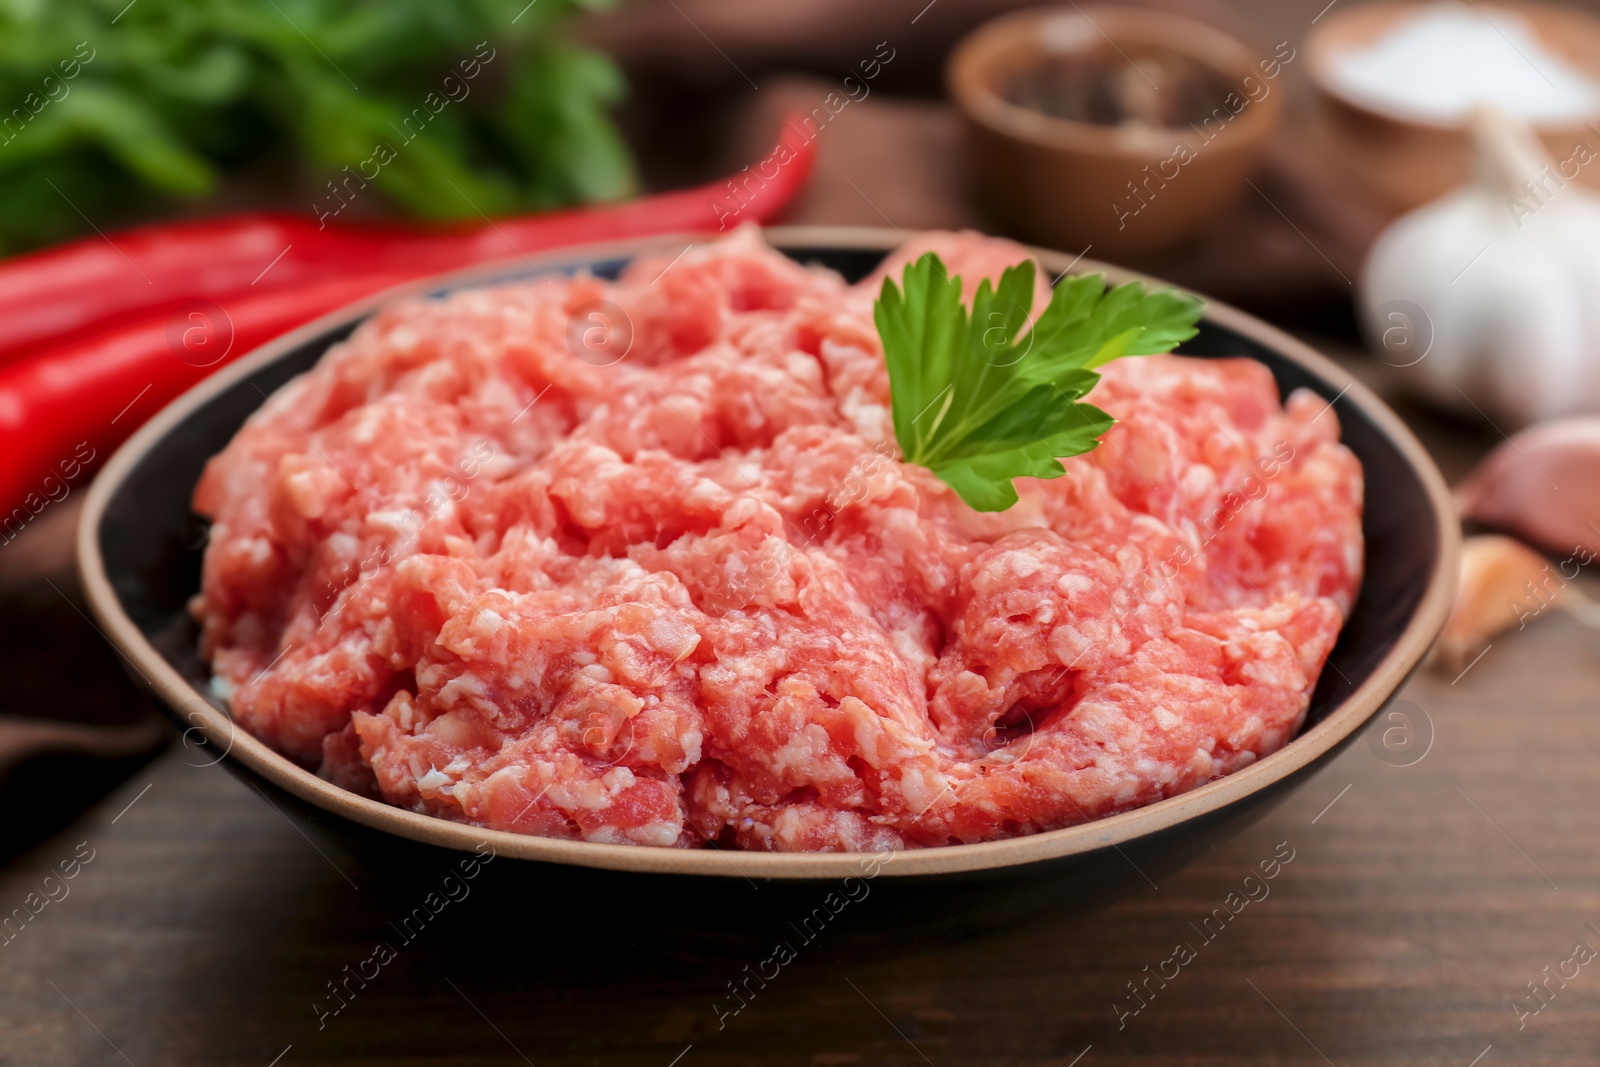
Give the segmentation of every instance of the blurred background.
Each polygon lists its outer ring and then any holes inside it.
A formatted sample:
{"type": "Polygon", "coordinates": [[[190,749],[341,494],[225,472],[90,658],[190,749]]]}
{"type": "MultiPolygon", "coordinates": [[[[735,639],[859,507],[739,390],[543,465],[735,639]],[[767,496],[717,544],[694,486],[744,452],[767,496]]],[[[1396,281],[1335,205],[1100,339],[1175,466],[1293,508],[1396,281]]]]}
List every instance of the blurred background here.
{"type": "MultiPolygon", "coordinates": [[[[87,477],[162,399],[142,393],[102,426],[81,466],[39,469],[34,442],[76,439],[72,415],[109,339],[150,335],[161,359],[186,358],[167,324],[206,293],[145,306],[131,271],[84,295],[118,309],[37,314],[54,249],[159,256],[167,230],[123,238],[125,227],[287,212],[311,233],[455,233],[553,209],[593,210],[665,190],[704,186],[705,223],[782,136],[808,145],[809,177],[760,209],[782,223],[983,230],[1134,268],[1240,306],[1311,342],[1392,403],[1457,487],[1470,539],[1462,596],[1431,667],[1404,692],[1405,739],[1360,744],[1273,819],[1142,900],[931,957],[807,962],[765,1020],[721,1036],[704,1006],[722,971],[681,955],[617,971],[586,961],[565,997],[501,974],[488,1011],[512,1038],[455,1004],[441,1023],[418,996],[373,993],[363,1022],[328,1044],[297,1036],[294,1059],[448,1061],[464,1046],[476,1062],[647,1062],[770,1054],[787,1062],[926,1062],[1401,1063],[1589,1062],[1600,1033],[1600,987],[1569,978],[1534,1034],[1515,1000],[1581,936],[1599,947],[1600,871],[1595,868],[1595,656],[1592,560],[1600,544],[1600,164],[1600,5],[1223,0],[1037,6],[998,0],[669,0],[356,3],[352,0],[3,0],[0,4],[0,251],[0,383],[0,524],[0,705],[0,909],[24,898],[43,869],[87,837],[108,857],[49,922],[0,948],[0,1062],[266,1062],[306,1024],[299,990],[338,970],[363,911],[281,817],[217,770],[198,771],[87,617],[71,566],[71,537],[87,477]],[[1289,837],[1303,852],[1272,911],[1206,959],[1213,975],[1170,993],[1166,1015],[1121,1038],[1106,1005],[1140,964],[1164,957],[1169,927],[1209,908],[1251,863],[1289,837]],[[872,981],[887,1015],[832,980],[841,966],[872,981]],[[600,1003],[650,983],[613,1030],[600,1003]],[[1250,992],[1258,974],[1272,974],[1288,1004],[1250,992]],[[44,972],[71,974],[76,997],[38,981],[44,972]],[[261,931],[239,933],[239,907],[261,914],[261,931]],[[694,1004],[666,990],[687,968],[694,1004]],[[193,811],[216,816],[197,839],[193,811]]],[[[267,259],[256,281],[285,294],[317,265],[267,259]]],[[[471,960],[441,946],[436,964],[471,960]]]]}

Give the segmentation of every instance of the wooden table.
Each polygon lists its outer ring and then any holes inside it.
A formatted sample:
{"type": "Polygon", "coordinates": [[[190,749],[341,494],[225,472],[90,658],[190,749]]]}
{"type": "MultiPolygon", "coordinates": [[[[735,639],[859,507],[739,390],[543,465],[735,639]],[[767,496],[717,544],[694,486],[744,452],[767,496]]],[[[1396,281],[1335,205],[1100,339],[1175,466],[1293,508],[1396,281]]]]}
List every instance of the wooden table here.
{"type": "MultiPolygon", "coordinates": [[[[1577,943],[1600,952],[1599,655],[1594,634],[1559,616],[1502,638],[1461,677],[1421,675],[1402,694],[1425,743],[1403,760],[1361,740],[1280,809],[1188,868],[1095,914],[1063,914],[955,943],[905,943],[886,955],[819,937],[741,1014],[718,1024],[726,983],[757,957],[708,945],[659,947],[609,939],[589,949],[545,951],[537,929],[650,924],[650,900],[618,915],[592,915],[583,900],[495,895],[491,870],[477,895],[454,905],[321,1027],[314,1003],[364,959],[437,872],[394,879],[308,838],[253,791],[181,745],[109,784],[68,765],[8,786],[7,864],[0,868],[0,913],[57,895],[0,948],[0,1064],[645,1064],[1083,1064],[1588,1065],[1600,1058],[1600,967],[1571,963],[1577,943]],[[1266,858],[1291,851],[1293,861],[1210,942],[1196,928],[1266,858]],[[1199,946],[1195,958],[1133,1015],[1128,985],[1158,968],[1180,942],[1199,946]],[[46,881],[65,862],[74,878],[46,881]]],[[[9,680],[0,711],[59,704],[127,711],[137,700],[112,654],[77,610],[63,552],[73,516],[70,500],[0,552],[0,625],[9,680]]],[[[1491,430],[1408,413],[1452,477],[1498,439],[1491,430]]],[[[917,135],[938,148],[943,120],[931,115],[917,135]]],[[[863,928],[874,923],[870,897],[849,918],[863,928]]],[[[1375,365],[1354,356],[1351,369],[1370,377],[1375,365]]],[[[816,201],[843,202],[837,185],[816,201]]]]}

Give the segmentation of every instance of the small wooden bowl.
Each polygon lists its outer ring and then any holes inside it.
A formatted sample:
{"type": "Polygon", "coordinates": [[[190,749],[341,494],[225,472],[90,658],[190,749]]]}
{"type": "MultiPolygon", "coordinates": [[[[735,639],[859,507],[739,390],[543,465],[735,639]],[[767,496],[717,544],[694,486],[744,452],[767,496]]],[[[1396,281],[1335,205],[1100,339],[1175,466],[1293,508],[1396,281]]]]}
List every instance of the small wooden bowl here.
{"type": "MultiPolygon", "coordinates": [[[[1322,157],[1396,216],[1465,184],[1471,176],[1471,139],[1467,123],[1437,124],[1382,111],[1344,95],[1332,73],[1337,56],[1374,43],[1402,21],[1433,5],[1434,0],[1401,0],[1334,9],[1313,28],[1305,43],[1307,64],[1319,98],[1316,135],[1322,157]]],[[[1505,12],[1523,19],[1545,48],[1600,81],[1600,18],[1577,8],[1537,3],[1509,5],[1477,4],[1478,13],[1505,12]]],[[[1538,124],[1535,129],[1556,162],[1568,159],[1579,142],[1600,153],[1600,116],[1590,123],[1538,124]]],[[[1592,186],[1600,186],[1600,166],[1581,166],[1572,177],[1592,186]]]]}
{"type": "Polygon", "coordinates": [[[1074,251],[1090,245],[1100,255],[1134,253],[1172,245],[1207,228],[1243,194],[1248,179],[1281,115],[1284,89],[1279,77],[1265,78],[1260,63],[1273,60],[1217,29],[1177,15],[1130,8],[1080,8],[1076,5],[1023,10],[987,23],[958,44],[946,71],[950,93],[966,120],[972,146],[970,164],[978,195],[998,223],[1021,239],[1074,251]],[[1129,58],[1161,50],[1190,58],[1236,88],[1239,110],[1221,106],[1199,129],[1126,129],[1063,119],[1013,103],[1004,95],[1007,79],[1047,58],[1113,50],[1129,58]]]}
{"type": "MultiPolygon", "coordinates": [[[[543,893],[571,892],[588,901],[610,893],[630,901],[693,900],[688,922],[723,923],[719,893],[751,908],[749,882],[795,882],[814,898],[817,882],[861,875],[861,853],[757,853],[620,846],[526,836],[444,821],[347,792],[286,759],[240,729],[210,695],[187,600],[198,590],[203,528],[188,506],[201,469],[275,389],[312,366],[393,292],[325,317],[265,346],[199,385],[156,416],[116,453],[89,491],[77,538],[84,593],[104,632],[185,735],[189,763],[220,763],[250,782],[281,809],[364,855],[440,864],[450,861],[436,849],[471,851],[484,841],[500,856],[527,862],[543,893]]],[[[1235,309],[1211,302],[1196,338],[1182,349],[1196,356],[1249,356],[1270,366],[1283,392],[1308,386],[1334,404],[1346,443],[1364,464],[1368,503],[1363,523],[1369,564],[1360,596],[1316,689],[1303,732],[1279,752],[1187,793],[1095,822],[1016,839],[902,852],[878,868],[876,887],[904,883],[904,901],[919,894],[929,916],[949,913],[961,893],[979,910],[1083,906],[1173,870],[1280,799],[1350,743],[1420,661],[1443,624],[1454,594],[1459,531],[1445,483],[1419,443],[1375,395],[1305,345],[1235,309]]],[[[633,256],[677,252],[688,239],[676,237],[593,246],[455,275],[400,291],[425,294],[585,267],[612,276],[633,256]]],[[[891,230],[798,227],[768,230],[767,238],[786,254],[860,278],[902,240],[891,230]]],[[[1039,250],[1040,263],[1053,275],[1067,269],[1074,256],[1039,250]]],[[[1080,269],[1105,271],[1117,283],[1140,276],[1085,260],[1080,269]]],[[[766,907],[778,898],[766,892],[756,901],[766,907]]]]}

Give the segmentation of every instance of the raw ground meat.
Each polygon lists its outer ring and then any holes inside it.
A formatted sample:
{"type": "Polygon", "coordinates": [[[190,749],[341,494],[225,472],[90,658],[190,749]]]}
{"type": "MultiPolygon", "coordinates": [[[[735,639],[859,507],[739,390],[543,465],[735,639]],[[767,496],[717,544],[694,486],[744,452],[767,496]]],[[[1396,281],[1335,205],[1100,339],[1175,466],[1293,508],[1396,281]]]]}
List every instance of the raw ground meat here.
{"type": "MultiPolygon", "coordinates": [[[[1249,359],[1128,358],[1111,363],[1091,399],[1120,420],[1098,447],[1053,481],[1019,480],[1021,503],[1001,514],[977,514],[928,472],[895,459],[884,364],[871,314],[878,279],[854,285],[776,254],[750,229],[679,258],[636,261],[616,284],[585,277],[519,284],[391,305],[272,398],[207,467],[193,504],[213,521],[196,610],[217,690],[247,730],[334,783],[423,813],[509,831],[603,842],[780,850],[873,850],[979,841],[1057,828],[1147,804],[1248,765],[1293,737],[1361,579],[1363,475],[1325,402],[1300,392],[1281,405],[1268,369],[1249,359]]],[[[1018,246],[973,235],[924,234],[915,250],[936,250],[969,284],[1025,257],[1018,246]]]]}

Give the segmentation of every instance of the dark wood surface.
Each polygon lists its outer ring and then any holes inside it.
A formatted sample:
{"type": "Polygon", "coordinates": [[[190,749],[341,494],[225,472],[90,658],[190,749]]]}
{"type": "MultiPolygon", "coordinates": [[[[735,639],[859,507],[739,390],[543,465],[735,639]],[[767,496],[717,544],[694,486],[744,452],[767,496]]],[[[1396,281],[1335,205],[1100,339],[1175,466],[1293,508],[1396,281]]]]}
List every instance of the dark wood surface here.
{"type": "MultiPolygon", "coordinates": [[[[445,871],[377,872],[307,836],[248,787],[176,742],[148,764],[32,762],[0,789],[0,916],[57,895],[0,948],[0,1064],[645,1064],[1080,1064],[1588,1065],[1600,1058],[1600,966],[1569,963],[1579,942],[1600,952],[1600,643],[1593,632],[1555,615],[1497,641],[1463,676],[1420,674],[1402,694],[1419,740],[1398,752],[1364,738],[1273,813],[1188,867],[1093,914],[1063,913],[953,941],[932,939],[864,950],[856,936],[882,920],[869,896],[802,952],[737,1016],[719,1020],[728,982],[766,954],[715,942],[660,944],[647,933],[662,921],[649,899],[597,915],[591,901],[504,882],[488,867],[471,896],[451,906],[319,1029],[328,984],[359,965],[445,871]],[[1295,857],[1209,942],[1196,929],[1272,857],[1295,857]],[[1195,955],[1135,1016],[1128,986],[1162,967],[1181,943],[1195,955]],[[1529,989],[1565,967],[1566,980],[1548,979],[1542,1010],[1529,989]],[[75,878],[45,881],[66,862],[75,878]]],[[[65,555],[75,510],[69,499],[0,551],[0,713],[62,714],[103,723],[148,715],[79,606],[65,555]]],[[[874,102],[832,128],[806,220],[928,225],[972,222],[946,174],[955,143],[949,115],[933,105],[874,102]]],[[[1498,439],[1493,430],[1403,409],[1453,479],[1498,439]]],[[[1385,387],[1374,362],[1345,350],[1351,369],[1385,387]]],[[[1311,17],[1274,5],[1266,17],[1286,25],[1311,17]]]]}

